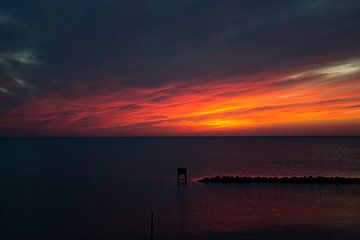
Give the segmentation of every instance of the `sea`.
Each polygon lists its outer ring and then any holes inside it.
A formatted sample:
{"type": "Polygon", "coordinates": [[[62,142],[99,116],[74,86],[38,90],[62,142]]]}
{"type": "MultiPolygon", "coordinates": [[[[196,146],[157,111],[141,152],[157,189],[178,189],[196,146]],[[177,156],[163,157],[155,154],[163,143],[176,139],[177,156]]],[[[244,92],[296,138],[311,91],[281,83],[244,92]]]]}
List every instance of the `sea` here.
{"type": "Polygon", "coordinates": [[[17,138],[0,140],[0,240],[7,240],[97,240],[174,239],[203,240],[249,239],[253,240],[318,239],[360,239],[360,185],[274,184],[269,183],[229,184],[209,184],[197,182],[200,178],[219,175],[260,176],[329,176],[360,177],[360,137],[153,137],[132,138],[17,138]],[[187,168],[188,184],[177,185],[177,168],[187,168]],[[153,211],[153,236],[151,236],[151,215],[153,211]]]}

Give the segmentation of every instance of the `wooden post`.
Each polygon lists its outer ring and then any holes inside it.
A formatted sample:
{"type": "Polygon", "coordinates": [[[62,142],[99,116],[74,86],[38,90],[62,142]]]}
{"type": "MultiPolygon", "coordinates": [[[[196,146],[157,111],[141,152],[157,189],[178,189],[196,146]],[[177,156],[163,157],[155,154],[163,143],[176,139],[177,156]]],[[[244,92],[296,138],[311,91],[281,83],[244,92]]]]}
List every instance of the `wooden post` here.
{"type": "Polygon", "coordinates": [[[151,212],[151,240],[153,240],[153,225],[154,221],[153,220],[154,214],[155,213],[151,212]]]}
{"type": "Polygon", "coordinates": [[[187,182],[187,169],[185,168],[178,168],[177,175],[177,184],[183,183],[186,184],[187,182]]]}

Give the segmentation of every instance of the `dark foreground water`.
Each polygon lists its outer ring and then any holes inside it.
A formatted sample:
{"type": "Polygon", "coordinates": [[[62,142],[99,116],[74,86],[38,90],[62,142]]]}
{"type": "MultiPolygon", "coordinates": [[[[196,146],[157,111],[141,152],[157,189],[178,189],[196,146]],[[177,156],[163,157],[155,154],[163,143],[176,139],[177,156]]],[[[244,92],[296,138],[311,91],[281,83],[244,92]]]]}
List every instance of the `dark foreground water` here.
{"type": "Polygon", "coordinates": [[[155,239],[342,239],[360,239],[360,185],[309,185],[253,184],[229,185],[196,183],[196,179],[211,175],[288,176],[316,175],[360,177],[360,138],[120,138],[116,139],[36,139],[0,140],[0,239],[70,240],[95,239],[150,239],[150,211],[155,213],[155,239]],[[191,180],[186,186],[176,186],[176,167],[187,167],[191,180]]]}

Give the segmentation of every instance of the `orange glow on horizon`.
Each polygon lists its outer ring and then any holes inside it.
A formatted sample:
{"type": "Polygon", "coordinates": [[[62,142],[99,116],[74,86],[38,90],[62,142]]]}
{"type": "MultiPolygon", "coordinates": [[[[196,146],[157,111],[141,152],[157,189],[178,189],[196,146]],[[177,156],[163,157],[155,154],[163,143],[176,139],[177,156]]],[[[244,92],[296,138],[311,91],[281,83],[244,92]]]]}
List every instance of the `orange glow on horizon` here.
{"type": "Polygon", "coordinates": [[[113,91],[111,87],[97,86],[101,91],[95,94],[87,94],[87,87],[75,86],[76,94],[65,96],[56,94],[33,98],[25,104],[13,109],[4,119],[0,120],[0,126],[9,128],[26,129],[40,133],[58,133],[86,135],[156,135],[209,134],[223,131],[239,134],[243,132],[250,134],[255,130],[275,126],[290,125],[294,127],[303,125],[316,126],[321,129],[321,123],[328,125],[335,124],[349,125],[356,133],[360,134],[360,84],[357,66],[347,64],[346,67],[323,68],[302,73],[295,73],[285,76],[267,76],[265,81],[241,81],[241,76],[233,77],[234,81],[219,80],[210,84],[199,84],[195,86],[180,84],[151,88],[128,88],[121,91],[113,91]]]}

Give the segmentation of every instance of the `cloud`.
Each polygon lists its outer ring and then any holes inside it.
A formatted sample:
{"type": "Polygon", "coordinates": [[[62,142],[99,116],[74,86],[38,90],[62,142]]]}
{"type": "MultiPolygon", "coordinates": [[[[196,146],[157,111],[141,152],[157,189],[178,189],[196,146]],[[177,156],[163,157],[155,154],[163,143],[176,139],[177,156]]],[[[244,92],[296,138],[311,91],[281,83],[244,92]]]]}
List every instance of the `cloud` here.
{"type": "MultiPolygon", "coordinates": [[[[131,130],[132,126],[144,130],[165,129],[169,131],[195,131],[197,125],[202,131],[217,126],[229,126],[233,128],[246,122],[255,126],[277,121],[282,122],[292,119],[331,118],[331,114],[345,119],[346,115],[335,111],[346,103],[318,104],[323,101],[357,97],[358,84],[355,80],[359,73],[360,39],[358,12],[360,5],[358,1],[280,1],[152,1],[142,4],[132,1],[57,1],[19,1],[3,0],[0,4],[3,15],[17,20],[10,24],[0,21],[0,75],[1,97],[0,116],[2,120],[0,129],[16,123],[35,131],[73,131],[79,128],[83,131],[98,132],[105,131],[121,133],[131,130]],[[313,116],[308,112],[322,112],[318,115],[313,116]]],[[[349,108],[347,117],[354,118],[358,113],[349,108]]],[[[345,104],[356,105],[356,99],[345,104]]]]}
{"type": "Polygon", "coordinates": [[[40,62],[36,57],[33,51],[31,50],[21,50],[23,51],[19,51],[8,54],[3,54],[0,59],[1,62],[8,61],[8,62],[13,61],[17,62],[21,64],[33,65],[37,65],[41,63],[40,62]]]}
{"type": "Polygon", "coordinates": [[[7,15],[9,14],[6,14],[0,11],[0,26],[1,24],[5,24],[12,23],[13,21],[13,19],[9,16],[7,15]]]}
{"type": "Polygon", "coordinates": [[[10,91],[0,86],[0,92],[1,92],[7,95],[10,95],[12,93],[10,91]]]}
{"type": "Polygon", "coordinates": [[[41,64],[39,60],[37,60],[33,51],[29,50],[24,50],[11,53],[0,53],[0,81],[3,86],[1,93],[2,92],[11,97],[8,101],[13,99],[14,103],[21,103],[19,100],[23,98],[24,96],[32,94],[35,88],[35,84],[30,82],[32,80],[31,73],[34,68],[41,64]],[[26,74],[30,74],[30,79],[25,81],[26,74]],[[14,98],[14,96],[19,94],[23,96],[14,98]]]}
{"type": "Polygon", "coordinates": [[[339,64],[339,63],[335,65],[325,67],[320,69],[316,71],[316,73],[325,75],[328,77],[337,77],[351,75],[360,72],[360,60],[356,59],[351,61],[345,62],[339,64]]]}

